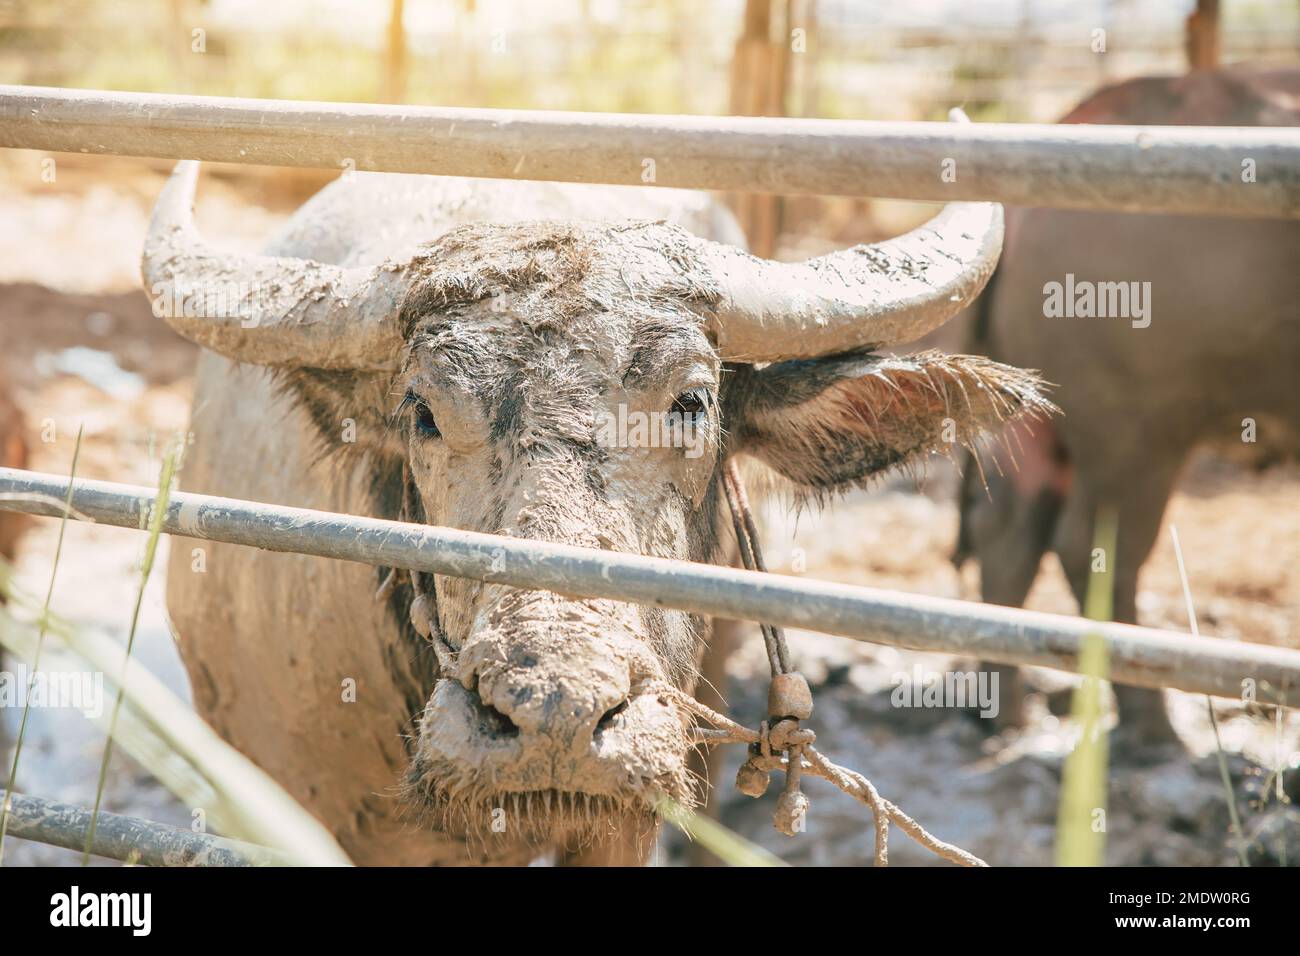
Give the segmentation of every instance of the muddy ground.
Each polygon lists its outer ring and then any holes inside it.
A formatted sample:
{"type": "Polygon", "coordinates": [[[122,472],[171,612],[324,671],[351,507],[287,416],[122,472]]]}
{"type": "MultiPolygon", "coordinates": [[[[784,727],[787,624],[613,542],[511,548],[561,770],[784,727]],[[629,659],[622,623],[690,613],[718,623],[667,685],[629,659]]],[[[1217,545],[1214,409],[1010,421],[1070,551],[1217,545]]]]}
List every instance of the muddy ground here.
{"type": "MultiPolygon", "coordinates": [[[[138,259],[150,204],[161,185],[164,165],[88,157],[59,157],[55,182],[43,182],[37,155],[14,151],[0,165],[0,202],[7,228],[0,232],[0,365],[27,417],[32,469],[66,473],[77,428],[86,428],[79,474],[125,482],[154,483],[159,444],[186,425],[195,349],[152,316],[138,286],[138,259]]],[[[858,770],[937,835],[1001,865],[1051,862],[1062,759],[1072,743],[1066,675],[1036,671],[1032,725],[1022,733],[991,736],[986,722],[954,709],[898,708],[890,703],[895,687],[917,667],[941,671],[968,663],[797,632],[789,636],[798,664],[815,684],[818,745],[834,759],[858,770]]],[[[1182,479],[1166,519],[1178,526],[1203,634],[1300,647],[1300,467],[1285,464],[1257,471],[1207,454],[1197,455],[1182,479]]],[[[953,471],[940,460],[923,490],[900,478],[841,501],[825,514],[791,517],[773,503],[764,510],[769,564],[788,573],[952,597],[975,596],[975,571],[956,572],[948,560],[957,531],[953,471]]],[[[1233,863],[1228,811],[1204,699],[1170,691],[1169,702],[1187,754],[1111,768],[1107,860],[1116,864],[1233,863]]],[[[1300,796],[1300,719],[1218,702],[1219,727],[1254,858],[1261,862],[1300,861],[1296,812],[1279,801],[1300,796]],[[1267,768],[1290,768],[1275,782],[1267,768]]],[[[736,793],[730,782],[742,756],[736,751],[721,779],[723,822],[796,864],[860,864],[870,859],[871,831],[865,809],[817,780],[807,786],[813,801],[806,833],[791,840],[770,827],[774,793],[756,802],[736,793]]],[[[65,617],[124,637],[144,538],[129,531],[74,524],[69,528],[53,607],[65,617]]],[[[92,803],[103,731],[77,713],[36,711],[19,779],[22,790],[79,804],[92,803]]],[[[253,248],[320,179],[270,175],[204,180],[198,207],[199,227],[231,248],[253,248]]],[[[118,756],[109,781],[106,808],[188,826],[190,813],[126,756],[118,756]]],[[[1143,624],[1176,629],[1188,627],[1168,529],[1142,575],[1139,605],[1143,624]]],[[[179,694],[189,695],[165,616],[160,570],[148,590],[136,654],[179,694]]],[[[737,718],[753,724],[763,711],[766,665],[755,633],[731,662],[724,694],[737,718]]],[[[18,581],[28,592],[44,593],[58,524],[34,521],[18,556],[18,581]]],[[[1076,611],[1059,569],[1049,558],[1028,605],[1070,614],[1076,611]]],[[[15,840],[6,853],[12,862],[75,862],[72,854],[15,840]]],[[[895,831],[891,845],[894,863],[930,863],[932,859],[895,831]]],[[[682,864],[690,855],[679,835],[662,839],[655,861],[682,864]]],[[[0,723],[12,736],[19,715],[5,708],[0,723]]]]}

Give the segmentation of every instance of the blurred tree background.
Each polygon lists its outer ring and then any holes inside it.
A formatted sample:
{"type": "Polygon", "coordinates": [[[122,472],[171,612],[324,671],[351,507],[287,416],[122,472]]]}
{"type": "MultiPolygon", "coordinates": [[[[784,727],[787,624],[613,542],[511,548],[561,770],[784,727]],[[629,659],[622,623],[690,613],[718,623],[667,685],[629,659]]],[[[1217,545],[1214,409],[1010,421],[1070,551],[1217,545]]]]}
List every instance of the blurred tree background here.
{"type": "MultiPolygon", "coordinates": [[[[1052,122],[1103,83],[1143,74],[1174,74],[1219,63],[1300,64],[1300,0],[721,0],[705,4],[684,0],[278,0],[0,0],[0,83],[312,100],[599,111],[939,120],[959,104],[977,121],[1052,122]]],[[[844,241],[867,241],[911,226],[925,213],[913,205],[813,197],[790,200],[745,193],[730,198],[755,252],[784,258],[811,255],[844,241]]],[[[277,183],[311,179],[306,173],[279,172],[277,183]]]]}
{"type": "MultiPolygon", "coordinates": [[[[113,0],[0,0],[0,82],[257,97],[636,112],[722,113],[779,111],[794,115],[852,118],[940,118],[953,103],[963,103],[976,120],[1051,121],[1100,82],[1146,73],[1178,73],[1185,67],[1185,22],[1195,0],[724,0],[707,4],[681,0],[379,0],[113,0]],[[750,80],[773,87],[765,96],[734,91],[733,63],[768,44],[766,78],[750,80]]],[[[1299,0],[1223,0],[1219,51],[1224,62],[1295,63],[1300,59],[1299,0]]]]}

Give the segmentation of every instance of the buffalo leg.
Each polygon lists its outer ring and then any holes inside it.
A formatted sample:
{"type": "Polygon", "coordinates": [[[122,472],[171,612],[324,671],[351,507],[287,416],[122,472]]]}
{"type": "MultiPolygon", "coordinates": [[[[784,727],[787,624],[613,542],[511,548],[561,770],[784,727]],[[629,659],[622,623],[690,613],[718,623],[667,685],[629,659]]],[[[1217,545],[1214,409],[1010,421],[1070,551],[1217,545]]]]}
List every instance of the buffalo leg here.
{"type": "MultiPolygon", "coordinates": [[[[1056,546],[1075,597],[1083,609],[1093,565],[1094,523],[1099,501],[1116,501],[1118,521],[1116,555],[1106,557],[1113,572],[1113,619],[1121,623],[1137,624],[1136,602],[1139,570],[1151,551],[1160,529],[1163,514],[1183,456],[1169,455],[1170,465],[1141,473],[1135,472],[1124,476],[1125,483],[1107,483],[1108,493],[1100,494],[1087,490],[1080,481],[1071,495],[1062,517],[1056,546]]],[[[1117,751],[1179,742],[1169,719],[1161,690],[1115,684],[1114,688],[1119,718],[1115,743],[1117,751]]]]}
{"type": "MultiPolygon", "coordinates": [[[[1024,495],[1018,491],[1006,473],[990,472],[982,482],[973,462],[968,462],[963,477],[958,562],[970,555],[979,560],[981,601],[1012,607],[1022,607],[1037,576],[1043,555],[1050,545],[1064,499],[1056,489],[1043,486],[1024,495]]],[[[1024,725],[1025,688],[1019,667],[981,661],[979,668],[997,677],[998,709],[992,725],[997,729],[1024,725]]]]}

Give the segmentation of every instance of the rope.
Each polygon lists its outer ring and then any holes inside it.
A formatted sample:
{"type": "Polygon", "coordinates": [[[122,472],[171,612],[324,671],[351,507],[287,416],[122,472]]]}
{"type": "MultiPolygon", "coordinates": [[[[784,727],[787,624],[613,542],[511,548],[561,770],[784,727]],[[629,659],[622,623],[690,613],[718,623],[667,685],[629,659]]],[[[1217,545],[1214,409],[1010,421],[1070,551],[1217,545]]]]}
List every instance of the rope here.
{"type": "MultiPolygon", "coordinates": [[[[810,803],[799,787],[804,774],[823,778],[868,807],[872,813],[875,833],[874,865],[888,866],[889,823],[894,822],[905,834],[943,859],[965,866],[988,866],[984,861],[960,848],[937,839],[894,804],[883,798],[865,776],[834,764],[812,746],[816,734],[800,726],[800,720],[812,716],[811,692],[803,676],[792,668],[783,628],[760,624],[772,678],[768,698],[769,720],[761,722],[757,733],[716,712],[674,687],[668,690],[683,707],[713,725],[714,729],[696,727],[693,742],[704,747],[738,742],[748,745],[750,755],[737,774],[736,787],[748,796],[759,797],[768,789],[770,773],[784,771],[787,778],[772,821],[777,831],[793,836],[810,803]]],[[[757,528],[738,469],[733,459],[725,464],[719,479],[731,513],[739,553],[745,569],[766,572],[757,528]]]]}
{"type": "Polygon", "coordinates": [[[987,863],[965,850],[938,839],[895,804],[882,796],[864,776],[834,763],[811,745],[815,737],[811,730],[785,731],[784,741],[780,737],[780,724],[773,728],[764,721],[757,732],[715,711],[674,687],[666,686],[657,689],[674,697],[683,708],[712,724],[716,729],[696,728],[693,743],[708,746],[735,743],[747,744],[750,749],[750,757],[742,767],[737,780],[738,788],[752,796],[760,796],[763,791],[753,792],[752,782],[761,774],[764,791],[769,772],[787,769],[791,760],[774,751],[779,743],[794,744],[800,749],[799,772],[824,779],[870,808],[873,815],[875,834],[874,862],[875,866],[888,866],[888,823],[893,822],[910,838],[945,860],[967,867],[986,867],[987,863]]]}
{"type": "MultiPolygon", "coordinates": [[[[722,486],[732,515],[734,531],[743,565],[748,570],[768,571],[762,555],[758,532],[739,471],[733,458],[725,463],[722,473],[722,486]]],[[[772,675],[790,673],[789,656],[783,628],[764,623],[760,625],[763,635],[772,675]]]]}

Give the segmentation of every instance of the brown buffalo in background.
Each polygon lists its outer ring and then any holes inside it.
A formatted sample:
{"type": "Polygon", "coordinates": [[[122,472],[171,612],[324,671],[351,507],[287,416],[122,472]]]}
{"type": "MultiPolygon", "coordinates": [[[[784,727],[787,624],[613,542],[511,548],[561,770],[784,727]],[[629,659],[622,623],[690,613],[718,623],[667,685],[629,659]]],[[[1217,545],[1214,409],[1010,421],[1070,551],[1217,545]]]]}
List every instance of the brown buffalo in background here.
{"type": "MultiPolygon", "coordinates": [[[[954,561],[979,560],[982,600],[1016,607],[1024,602],[1047,550],[1056,551],[1081,607],[1090,574],[1094,519],[1100,507],[1114,507],[1118,521],[1117,553],[1113,556],[1115,620],[1136,623],[1137,574],[1155,544],[1168,498],[1191,449],[1203,443],[1241,444],[1251,419],[1259,448],[1274,456],[1300,449],[1300,392],[1294,379],[1300,366],[1300,222],[1013,208],[1008,211],[1005,249],[998,271],[975,309],[971,351],[1044,372],[1065,415],[1011,437],[1018,465],[1005,460],[985,469],[987,494],[976,467],[967,468],[961,494],[961,527],[954,561]],[[1066,282],[1069,274],[1075,283],[1149,282],[1149,326],[1125,318],[1047,317],[1045,285],[1066,282]]],[[[1104,88],[1079,105],[1061,122],[1164,125],[1300,125],[1300,71],[1224,71],[1169,78],[1139,78],[1104,88]]],[[[1177,741],[1158,691],[1117,686],[1120,751],[1177,741]]],[[[1002,721],[1018,721],[1024,693],[1013,667],[1002,670],[1002,721]]]]}

